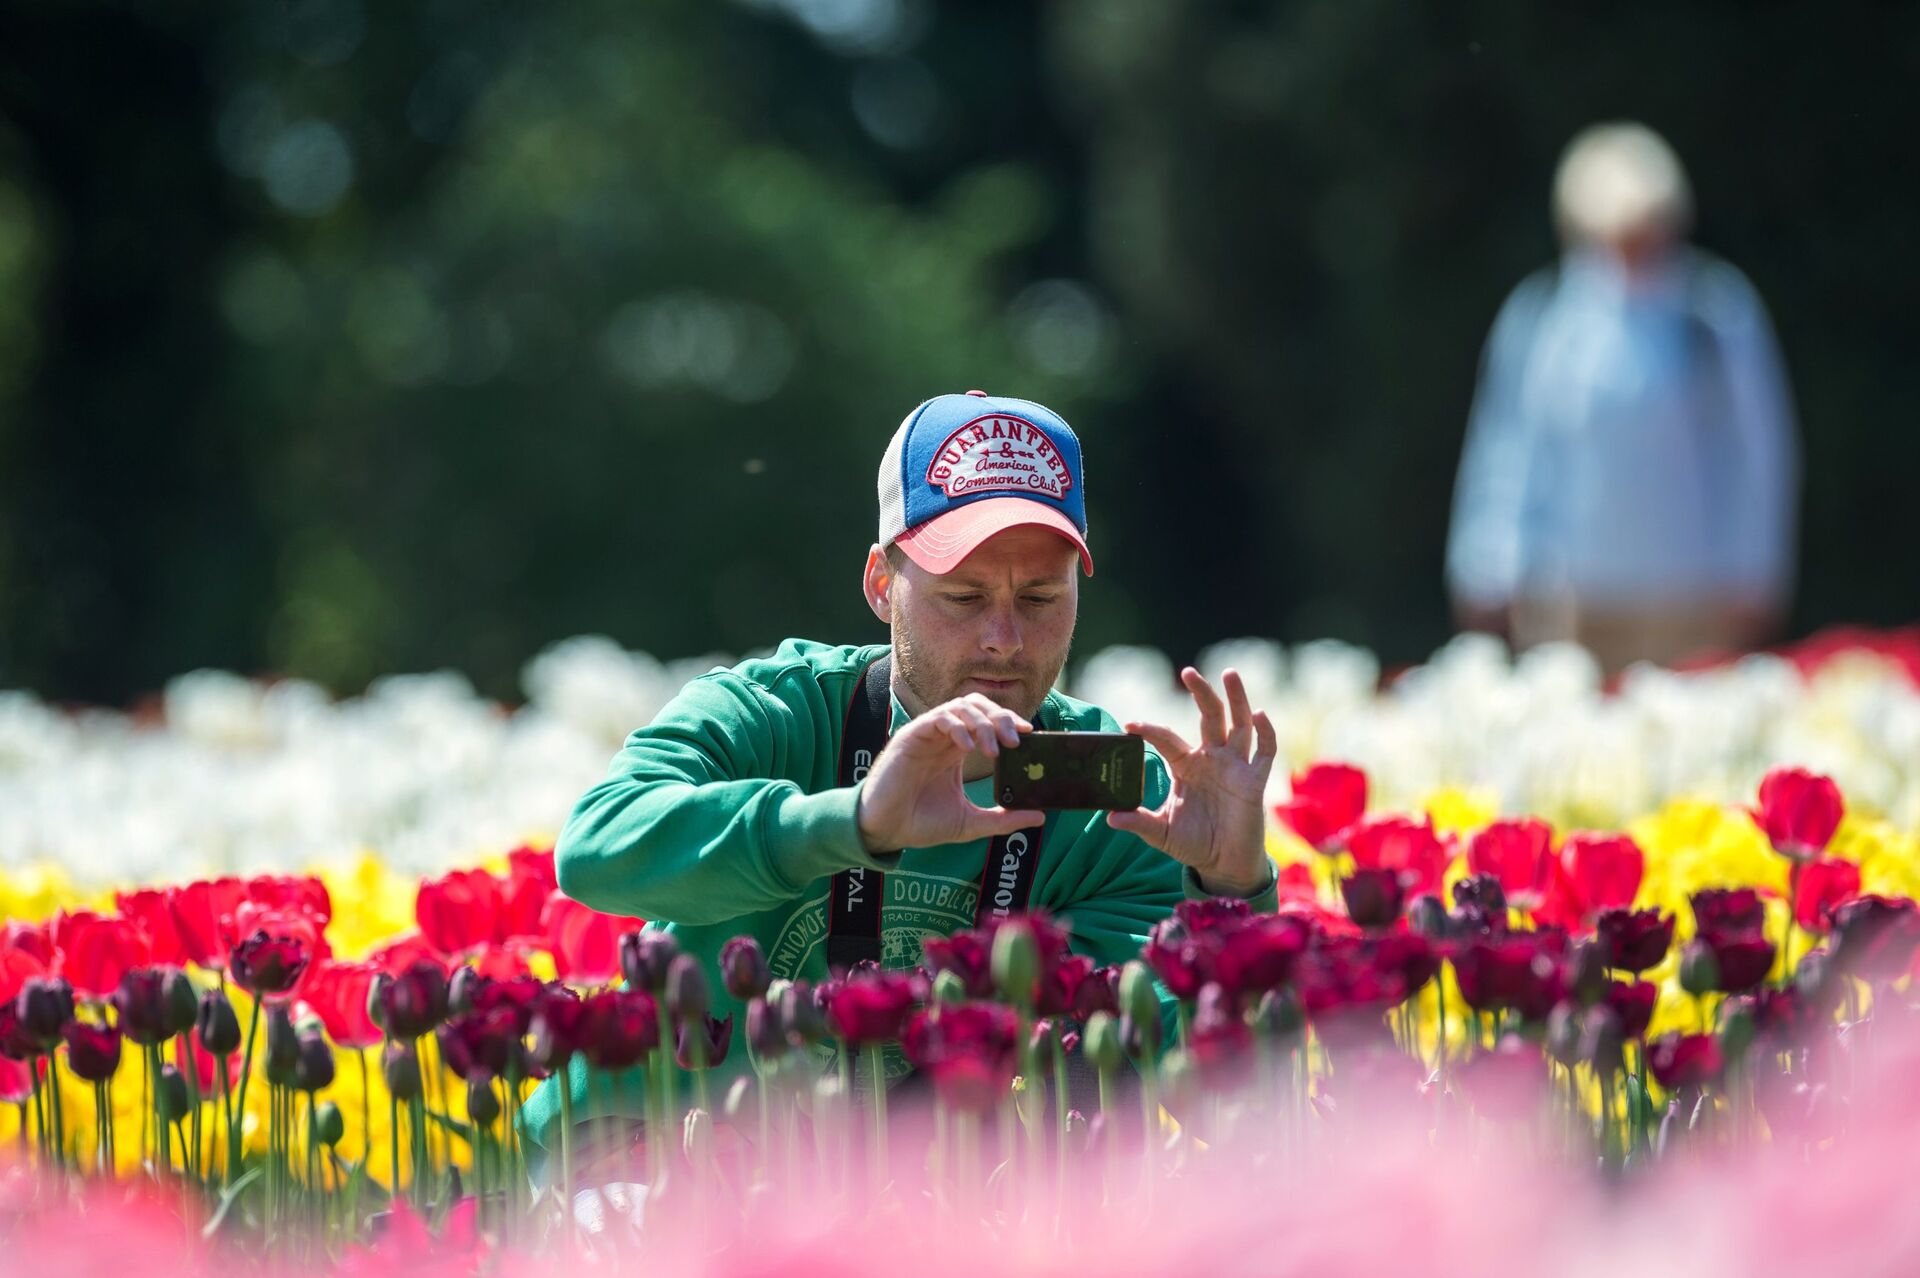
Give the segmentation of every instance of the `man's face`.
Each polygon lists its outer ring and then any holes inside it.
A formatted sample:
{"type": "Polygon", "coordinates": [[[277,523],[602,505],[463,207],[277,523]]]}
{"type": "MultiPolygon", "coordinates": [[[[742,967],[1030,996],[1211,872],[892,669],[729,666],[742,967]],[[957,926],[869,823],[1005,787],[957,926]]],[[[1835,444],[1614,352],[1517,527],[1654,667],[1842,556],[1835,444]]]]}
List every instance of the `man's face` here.
{"type": "Polygon", "coordinates": [[[907,707],[915,714],[959,696],[978,692],[1031,720],[1064,667],[1077,615],[1079,551],[1060,534],[1028,525],[994,535],[946,575],[933,575],[901,556],[887,593],[898,673],[919,705],[907,707]]]}

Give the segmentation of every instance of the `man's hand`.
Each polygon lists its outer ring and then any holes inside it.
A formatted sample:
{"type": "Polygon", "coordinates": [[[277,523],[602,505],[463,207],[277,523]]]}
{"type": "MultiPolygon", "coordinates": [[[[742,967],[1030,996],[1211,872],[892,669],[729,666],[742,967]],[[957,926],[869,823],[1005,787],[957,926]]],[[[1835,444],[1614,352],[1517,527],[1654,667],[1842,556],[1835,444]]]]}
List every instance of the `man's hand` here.
{"type": "Polygon", "coordinates": [[[1277,734],[1265,711],[1253,712],[1239,672],[1229,669],[1224,674],[1225,701],[1199,672],[1189,666],[1180,676],[1200,712],[1201,744],[1195,748],[1166,726],[1129,722],[1124,728],[1145,738],[1164,757],[1173,780],[1169,796],[1159,809],[1109,813],[1111,827],[1132,833],[1195,871],[1206,890],[1223,895],[1246,896],[1266,886],[1272,872],[1264,847],[1264,793],[1277,751],[1277,734]]]}
{"type": "Polygon", "coordinates": [[[974,751],[994,758],[1002,747],[1015,745],[1032,724],[983,695],[973,694],[937,706],[903,726],[880,753],[863,784],[856,818],[864,846],[870,853],[960,843],[1014,832],[1043,823],[1044,812],[977,807],[963,791],[963,766],[974,751]]]}

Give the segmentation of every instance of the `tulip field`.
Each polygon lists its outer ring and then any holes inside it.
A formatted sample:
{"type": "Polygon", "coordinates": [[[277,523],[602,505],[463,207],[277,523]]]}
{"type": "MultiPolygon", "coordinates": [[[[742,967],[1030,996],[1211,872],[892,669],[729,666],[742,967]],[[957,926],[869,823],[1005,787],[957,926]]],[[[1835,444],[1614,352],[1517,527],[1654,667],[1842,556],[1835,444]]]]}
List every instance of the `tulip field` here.
{"type": "MultiPolygon", "coordinates": [[[[1920,1263],[1906,1138],[1920,1109],[1920,634],[1839,634],[1688,673],[1642,668],[1606,685],[1583,653],[1458,641],[1419,668],[1387,674],[1357,648],[1226,643],[1199,664],[1237,667],[1282,734],[1267,843],[1280,881],[1277,913],[1197,900],[1154,925],[1135,959],[1106,969],[1073,952],[1072,919],[1031,915],[925,942],[918,967],[857,966],[817,985],[771,980],[758,946],[742,937],[709,970],[646,921],[596,913],[558,891],[553,842],[574,799],[698,663],[667,666],[601,641],[572,640],[529,666],[522,705],[494,706],[450,674],[388,681],[337,703],[309,686],[199,672],[124,714],[0,693],[0,1234],[21,1274],[92,1274],[143,1262],[183,1271],[525,1273],[641,1262],[682,1273],[1016,1269],[1482,1273],[1522,1264],[1736,1273],[1815,1266],[1904,1274],[1920,1263]],[[563,1116],[539,1141],[525,1111],[570,1076],[628,1099],[621,1118],[563,1116]],[[907,1085],[872,1087],[889,1054],[915,1068],[907,1085]],[[714,1018],[716,989],[745,1012],[714,1018]]],[[[1186,727],[1191,714],[1159,653],[1116,648],[1076,666],[1068,689],[1119,714],[1186,727]]]]}

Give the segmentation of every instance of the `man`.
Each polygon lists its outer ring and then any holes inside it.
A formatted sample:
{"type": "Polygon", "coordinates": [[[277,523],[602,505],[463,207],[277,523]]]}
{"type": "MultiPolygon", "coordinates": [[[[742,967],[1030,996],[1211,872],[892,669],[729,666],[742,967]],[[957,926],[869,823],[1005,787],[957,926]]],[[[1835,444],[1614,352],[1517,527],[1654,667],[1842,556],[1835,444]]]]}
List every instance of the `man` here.
{"type": "Polygon", "coordinates": [[[1640,658],[1667,664],[1696,653],[1753,647],[1774,633],[1791,598],[1798,449],[1787,386],[1764,307],[1736,268],[1684,243],[1692,202],[1680,162],[1657,134],[1634,124],[1590,128],[1572,142],[1556,177],[1555,203],[1565,254],[1562,263],[1525,280],[1503,306],[1489,340],[1455,493],[1446,575],[1461,624],[1496,631],[1524,646],[1550,639],[1576,639],[1613,672],[1640,658]]]}
{"type": "MultiPolygon", "coordinates": [[[[1024,902],[1066,922],[1075,949],[1106,965],[1134,957],[1150,927],[1184,897],[1240,896],[1261,910],[1275,908],[1275,870],[1264,851],[1262,798],[1277,746],[1272,722],[1251,708],[1239,674],[1227,670],[1219,691],[1192,668],[1181,675],[1200,712],[1201,739],[1192,745],[1162,725],[1126,724],[1147,739],[1146,806],[1137,812],[1005,811],[990,798],[995,756],[1029,730],[1119,730],[1107,712],[1052,691],[1069,653],[1082,568],[1091,576],[1080,443],[1062,418],[1036,403],[972,392],[927,400],[901,423],[881,462],[879,536],[867,555],[861,587],[869,607],[891,630],[891,645],[835,646],[790,639],[772,655],[698,677],[626,744],[603,782],[580,799],[555,848],[560,889],[600,911],[651,918],[712,971],[723,942],[740,933],[759,939],[774,977],[821,981],[833,967],[867,955],[894,969],[919,963],[923,938],[948,934],[1024,902]],[[863,753],[848,736],[860,698],[888,722],[883,748],[863,753]]],[[[637,1120],[645,1103],[636,1086],[616,1095],[578,1064],[570,1081],[576,1123],[610,1111],[637,1120]]],[[[525,1125],[535,1141],[551,1148],[559,1110],[556,1079],[531,1099],[525,1125]]],[[[737,1010],[716,988],[716,1016],[737,1010]]],[[[907,1068],[890,1053],[889,1078],[907,1068]]],[[[736,1049],[727,1072],[745,1067],[736,1049]]]]}

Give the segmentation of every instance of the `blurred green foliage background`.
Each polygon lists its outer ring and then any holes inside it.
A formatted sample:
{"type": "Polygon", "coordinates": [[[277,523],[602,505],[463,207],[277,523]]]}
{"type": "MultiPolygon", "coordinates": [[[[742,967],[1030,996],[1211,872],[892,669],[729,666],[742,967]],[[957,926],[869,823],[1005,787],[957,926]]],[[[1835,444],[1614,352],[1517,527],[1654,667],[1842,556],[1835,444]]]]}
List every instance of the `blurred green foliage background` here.
{"type": "Polygon", "coordinates": [[[880,449],[902,415],[927,394],[977,386],[1058,406],[1086,439],[1098,577],[1085,593],[1080,643],[1152,642],[1179,656],[1229,634],[1349,638],[1415,660],[1449,633],[1439,569],[1450,490],[1481,342],[1506,290],[1554,252],[1546,206],[1553,161],[1577,127],[1635,117],[1666,133],[1691,168],[1703,242],[1749,272],[1779,326],[1807,441],[1802,587],[1793,625],[1911,620],[1916,610],[1920,386],[1911,373],[1920,13],[1913,6],[1543,5],[1234,0],[568,0],[265,0],[157,5],[11,0],[0,9],[0,685],[117,704],[195,665],[304,674],[349,691],[380,672],[454,665],[508,698],[521,662],[554,638],[597,631],[663,655],[760,648],[786,636],[877,638],[857,591],[880,449]]]}

